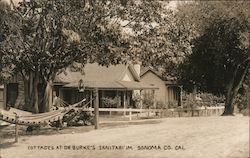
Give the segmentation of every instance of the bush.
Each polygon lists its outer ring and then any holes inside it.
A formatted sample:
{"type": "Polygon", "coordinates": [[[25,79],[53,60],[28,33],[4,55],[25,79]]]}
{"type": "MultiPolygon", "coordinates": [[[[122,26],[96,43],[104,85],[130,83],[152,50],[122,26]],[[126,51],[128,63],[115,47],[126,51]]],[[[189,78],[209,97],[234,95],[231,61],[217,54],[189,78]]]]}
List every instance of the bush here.
{"type": "Polygon", "coordinates": [[[142,99],[143,108],[148,108],[146,109],[154,108],[154,95],[151,93],[144,93],[142,99]]]}
{"type": "Polygon", "coordinates": [[[189,108],[193,108],[205,106],[211,107],[220,105],[218,104],[220,103],[224,103],[225,99],[225,97],[223,96],[217,96],[210,93],[200,93],[197,98],[196,100],[195,98],[194,100],[193,95],[189,94],[189,95],[187,94],[183,96],[183,107],[189,108]],[[198,98],[201,100],[197,100],[198,98]]]}
{"type": "Polygon", "coordinates": [[[178,108],[178,103],[176,102],[169,102],[168,104],[168,108],[171,108],[169,109],[174,108],[178,108]]]}
{"type": "Polygon", "coordinates": [[[116,108],[118,104],[119,102],[120,104],[120,98],[118,97],[111,98],[109,97],[103,97],[102,100],[106,108],[107,107],[112,108],[116,108]]]}
{"type": "Polygon", "coordinates": [[[67,125],[70,126],[78,126],[89,125],[93,125],[94,123],[94,117],[92,113],[93,112],[89,112],[81,111],[79,114],[77,111],[73,110],[71,111],[67,114],[63,118],[66,123],[67,121],[67,125]]]}
{"type": "Polygon", "coordinates": [[[161,101],[157,101],[156,104],[156,108],[159,109],[167,109],[167,106],[161,101]]]}
{"type": "Polygon", "coordinates": [[[142,107],[141,107],[140,103],[142,100],[142,98],[140,94],[136,93],[136,94],[132,96],[132,99],[134,103],[134,107],[139,109],[140,108],[144,108],[142,107]]]}
{"type": "Polygon", "coordinates": [[[239,112],[246,116],[249,116],[250,103],[249,102],[250,98],[249,100],[247,92],[248,93],[250,93],[246,91],[244,94],[241,94],[237,95],[236,99],[235,100],[235,105],[236,103],[238,110],[239,108],[239,112]]]}

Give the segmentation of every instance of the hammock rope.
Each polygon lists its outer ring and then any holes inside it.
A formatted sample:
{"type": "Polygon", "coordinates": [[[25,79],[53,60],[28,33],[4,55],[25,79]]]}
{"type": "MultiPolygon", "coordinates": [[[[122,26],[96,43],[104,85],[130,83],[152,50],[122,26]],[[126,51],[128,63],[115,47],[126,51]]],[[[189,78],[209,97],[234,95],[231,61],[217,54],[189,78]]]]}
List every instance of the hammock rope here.
{"type": "Polygon", "coordinates": [[[0,110],[0,120],[2,120],[9,123],[16,124],[16,123],[22,125],[34,125],[45,126],[52,122],[60,120],[62,120],[63,116],[71,110],[73,109],[77,111],[78,112],[83,110],[80,109],[85,108],[86,108],[91,101],[93,101],[93,99],[79,108],[77,108],[75,107],[83,103],[87,99],[83,99],[83,100],[71,105],[67,103],[64,101],[65,106],[67,104],[68,106],[61,108],[57,110],[53,110],[49,112],[37,114],[33,114],[25,111],[13,108],[12,107],[9,111],[1,109],[0,110]],[[18,120],[16,122],[16,115],[18,116],[18,120]]]}

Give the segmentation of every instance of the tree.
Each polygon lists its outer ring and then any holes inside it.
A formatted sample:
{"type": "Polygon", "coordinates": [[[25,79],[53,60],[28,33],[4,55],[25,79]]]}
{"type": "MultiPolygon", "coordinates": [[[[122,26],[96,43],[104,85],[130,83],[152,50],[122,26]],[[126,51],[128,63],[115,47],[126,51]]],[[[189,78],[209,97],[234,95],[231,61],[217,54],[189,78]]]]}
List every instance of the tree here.
{"type": "MultiPolygon", "coordinates": [[[[9,5],[7,3],[1,2],[0,3],[0,42],[2,42],[5,38],[3,34],[4,30],[4,24],[5,16],[10,9],[9,5]]],[[[0,74],[0,83],[1,85],[4,81],[6,79],[12,76],[9,74],[12,72],[7,68],[6,67],[4,71],[3,68],[2,70],[3,66],[2,62],[0,62],[1,73],[0,74]]]]}
{"type": "Polygon", "coordinates": [[[162,16],[158,22],[142,34],[136,38],[134,44],[132,53],[137,54],[133,56],[139,58],[144,66],[148,66],[148,65],[153,67],[161,73],[163,78],[167,79],[171,78],[172,79],[179,78],[178,67],[185,59],[188,56],[192,53],[192,39],[198,36],[197,31],[193,27],[193,23],[190,22],[182,18],[179,14],[178,10],[174,9],[169,9],[168,4],[161,3],[164,9],[161,13],[161,17],[162,16]]]}
{"type": "Polygon", "coordinates": [[[197,2],[190,4],[186,4],[179,8],[181,16],[194,24],[192,28],[199,32],[199,36],[193,40],[193,52],[183,65],[182,78],[185,82],[190,81],[199,85],[204,89],[202,90],[210,91],[216,94],[223,93],[226,98],[224,115],[232,115],[234,111],[234,107],[233,105],[234,99],[242,85],[248,72],[250,65],[249,36],[250,19],[249,10],[249,1],[242,1],[218,2],[212,1],[210,2],[197,2]]]}
{"type": "Polygon", "coordinates": [[[135,54],[130,51],[135,39],[146,35],[144,34],[153,23],[159,21],[161,7],[160,2],[156,1],[153,4],[151,0],[139,1],[121,0],[83,0],[79,1],[65,0],[41,0],[37,1],[31,0],[20,2],[18,6],[12,5],[12,10],[3,10],[7,13],[1,15],[3,20],[1,34],[2,39],[0,43],[1,68],[11,67],[12,72],[21,73],[24,83],[25,106],[28,111],[32,109],[35,113],[39,112],[38,91],[39,80],[43,86],[41,90],[44,96],[43,111],[48,111],[50,103],[48,98],[51,97],[51,88],[52,82],[58,72],[62,72],[64,68],[76,61],[82,64],[81,69],[87,62],[97,62],[102,65],[125,63],[129,60],[133,60],[135,54]],[[134,39],[131,40],[131,36],[127,36],[124,29],[128,29],[132,30],[134,39]],[[126,25],[122,25],[125,21],[126,25]],[[140,32],[138,36],[137,32],[140,32]]]}

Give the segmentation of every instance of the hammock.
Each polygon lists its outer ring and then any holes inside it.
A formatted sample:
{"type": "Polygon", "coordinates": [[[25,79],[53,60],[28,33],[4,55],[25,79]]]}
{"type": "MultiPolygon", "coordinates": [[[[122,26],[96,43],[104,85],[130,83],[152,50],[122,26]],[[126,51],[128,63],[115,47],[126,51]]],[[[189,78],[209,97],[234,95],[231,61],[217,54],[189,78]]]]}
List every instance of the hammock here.
{"type": "MultiPolygon", "coordinates": [[[[79,102],[68,106],[68,107],[57,109],[59,110],[54,110],[49,112],[37,114],[32,114],[32,113],[17,109],[13,108],[11,108],[8,111],[3,109],[0,109],[0,119],[9,123],[29,126],[45,126],[52,122],[60,120],[62,120],[63,116],[71,110],[75,108],[77,106],[83,103],[86,99],[84,99],[79,102]],[[17,122],[16,120],[16,116],[18,116],[17,122]]],[[[80,108],[85,108],[88,104],[88,103],[83,106],[80,108]]]]}

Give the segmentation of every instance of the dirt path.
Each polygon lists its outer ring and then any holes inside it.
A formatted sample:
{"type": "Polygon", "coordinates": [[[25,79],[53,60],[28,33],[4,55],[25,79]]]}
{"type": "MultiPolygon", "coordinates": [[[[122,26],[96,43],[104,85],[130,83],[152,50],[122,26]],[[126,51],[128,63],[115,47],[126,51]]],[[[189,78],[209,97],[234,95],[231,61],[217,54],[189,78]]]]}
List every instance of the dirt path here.
{"type": "Polygon", "coordinates": [[[183,158],[218,158],[241,157],[239,158],[249,157],[249,117],[194,117],[192,118],[170,118],[164,119],[159,123],[154,124],[132,125],[125,125],[121,127],[105,127],[99,130],[82,133],[77,133],[42,136],[33,136],[29,137],[25,136],[21,137],[20,142],[1,149],[1,154],[2,158],[44,158],[60,158],[110,158],[114,157],[125,158],[142,158],[146,157],[151,158],[183,158]]]}

